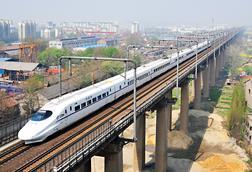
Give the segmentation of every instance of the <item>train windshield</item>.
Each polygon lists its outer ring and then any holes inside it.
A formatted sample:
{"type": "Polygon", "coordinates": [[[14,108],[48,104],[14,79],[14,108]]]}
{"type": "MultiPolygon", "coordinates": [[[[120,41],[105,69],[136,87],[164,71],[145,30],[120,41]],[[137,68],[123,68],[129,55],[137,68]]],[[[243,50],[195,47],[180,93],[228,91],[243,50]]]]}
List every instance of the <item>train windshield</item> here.
{"type": "Polygon", "coordinates": [[[44,120],[48,118],[52,115],[52,112],[50,111],[39,111],[35,113],[34,113],[31,118],[32,121],[40,121],[44,120]]]}

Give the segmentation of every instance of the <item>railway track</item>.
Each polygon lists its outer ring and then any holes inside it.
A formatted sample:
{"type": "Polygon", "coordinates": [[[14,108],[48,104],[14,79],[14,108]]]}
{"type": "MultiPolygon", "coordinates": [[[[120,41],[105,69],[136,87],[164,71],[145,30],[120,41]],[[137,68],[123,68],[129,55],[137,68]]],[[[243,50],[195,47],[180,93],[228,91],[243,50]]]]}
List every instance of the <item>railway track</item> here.
{"type": "MultiPolygon", "coordinates": [[[[89,119],[85,121],[83,120],[77,123],[75,127],[72,126],[70,130],[63,132],[58,133],[58,136],[42,144],[29,146],[25,145],[20,146],[19,148],[10,152],[4,156],[0,157],[0,171],[29,171],[33,169],[46,159],[62,149],[84,135],[89,132],[94,128],[98,126],[105,121],[111,119],[111,124],[112,124],[119,120],[124,116],[132,111],[132,95],[128,94],[122,98],[120,98],[118,102],[115,102],[109,105],[110,107],[107,106],[103,108],[90,117],[89,119]]],[[[157,93],[158,88],[162,86],[176,77],[176,69],[174,68],[159,77],[154,79],[150,82],[138,89],[137,94],[137,105],[139,106],[144,103],[145,100],[148,99],[148,95],[151,96],[157,93]]],[[[187,70],[188,66],[194,65],[196,59],[192,58],[180,65],[180,74],[187,70]]],[[[200,53],[198,59],[200,60],[207,52],[205,51],[200,53]]],[[[212,51],[212,48],[207,50],[212,51]]]]}
{"type": "Polygon", "coordinates": [[[23,152],[27,150],[29,146],[24,145],[24,143],[25,142],[21,141],[12,146],[1,152],[0,153],[0,164],[2,164],[13,158],[18,155],[22,152],[23,152]]]}

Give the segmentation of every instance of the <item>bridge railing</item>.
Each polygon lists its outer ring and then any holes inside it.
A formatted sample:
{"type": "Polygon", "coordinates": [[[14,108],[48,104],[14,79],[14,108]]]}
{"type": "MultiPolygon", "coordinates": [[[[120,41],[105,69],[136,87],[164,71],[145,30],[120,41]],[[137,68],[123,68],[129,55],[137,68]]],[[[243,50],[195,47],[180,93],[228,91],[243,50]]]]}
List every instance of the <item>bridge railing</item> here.
{"type": "Polygon", "coordinates": [[[18,135],[18,131],[27,123],[30,117],[28,116],[22,116],[24,117],[19,117],[6,123],[2,124],[0,124],[0,146],[2,146],[16,139],[17,139],[18,135]]]}
{"type": "MultiPolygon", "coordinates": [[[[111,120],[107,120],[100,125],[91,130],[85,134],[81,137],[74,141],[70,141],[72,142],[66,147],[55,154],[54,154],[44,162],[40,165],[34,168],[33,170],[40,171],[49,171],[60,164],[62,164],[70,162],[72,163],[72,165],[76,163],[77,160],[82,160],[85,155],[89,155],[89,153],[95,149],[100,146],[101,143],[109,137],[110,137],[112,133],[114,128],[111,124],[111,120]],[[71,162],[75,157],[79,157],[72,162],[71,162]]],[[[63,164],[62,166],[58,168],[64,171],[70,166],[66,166],[66,168],[63,164]]]]}

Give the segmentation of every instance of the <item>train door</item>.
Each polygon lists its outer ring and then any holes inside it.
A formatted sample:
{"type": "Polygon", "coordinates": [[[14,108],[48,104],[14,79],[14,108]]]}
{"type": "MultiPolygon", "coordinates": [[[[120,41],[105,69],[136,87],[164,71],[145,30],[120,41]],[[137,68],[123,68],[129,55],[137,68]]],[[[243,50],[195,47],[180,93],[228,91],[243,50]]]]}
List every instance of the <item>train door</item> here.
{"type": "Polygon", "coordinates": [[[117,85],[115,85],[114,88],[114,101],[117,97],[117,93],[118,89],[117,91],[117,85]]]}

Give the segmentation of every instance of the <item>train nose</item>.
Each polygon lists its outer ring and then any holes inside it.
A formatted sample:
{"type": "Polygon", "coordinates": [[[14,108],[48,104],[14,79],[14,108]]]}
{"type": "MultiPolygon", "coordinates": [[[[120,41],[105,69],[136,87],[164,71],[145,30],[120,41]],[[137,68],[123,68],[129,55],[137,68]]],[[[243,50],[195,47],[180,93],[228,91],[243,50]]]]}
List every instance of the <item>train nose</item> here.
{"type": "Polygon", "coordinates": [[[24,140],[24,141],[28,140],[32,140],[32,139],[36,138],[40,131],[40,128],[35,126],[38,126],[34,124],[33,124],[29,122],[18,132],[18,137],[20,140],[24,140]]]}
{"type": "Polygon", "coordinates": [[[33,132],[25,127],[23,127],[18,133],[18,138],[21,140],[30,140],[34,137],[34,133],[31,133],[33,132]]]}

